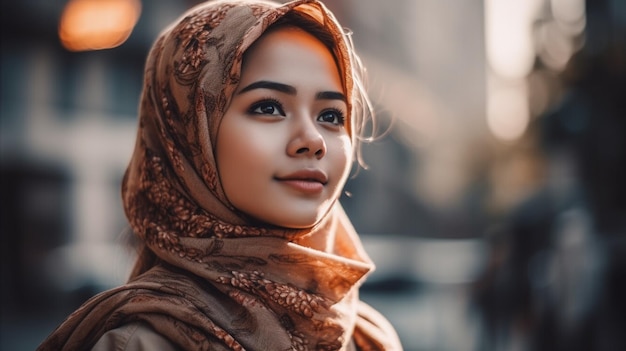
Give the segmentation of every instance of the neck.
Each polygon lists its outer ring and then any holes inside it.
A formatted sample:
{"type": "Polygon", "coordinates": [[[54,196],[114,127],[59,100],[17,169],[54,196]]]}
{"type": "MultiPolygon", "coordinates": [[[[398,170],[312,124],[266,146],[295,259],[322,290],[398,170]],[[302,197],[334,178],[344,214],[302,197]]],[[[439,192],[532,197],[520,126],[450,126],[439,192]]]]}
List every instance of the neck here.
{"type": "Polygon", "coordinates": [[[311,232],[295,240],[294,242],[300,245],[320,251],[327,252],[334,252],[334,247],[336,235],[336,229],[337,225],[335,220],[330,220],[318,229],[311,232]]]}

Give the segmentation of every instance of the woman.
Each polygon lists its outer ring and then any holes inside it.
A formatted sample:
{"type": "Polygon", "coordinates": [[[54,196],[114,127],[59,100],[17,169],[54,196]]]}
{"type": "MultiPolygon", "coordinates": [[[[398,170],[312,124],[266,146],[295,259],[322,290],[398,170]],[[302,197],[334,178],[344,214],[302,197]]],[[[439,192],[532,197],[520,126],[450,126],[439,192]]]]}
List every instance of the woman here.
{"type": "Polygon", "coordinates": [[[359,63],[346,36],[332,14],[316,0],[298,0],[283,5],[261,1],[211,1],[195,7],[160,35],[148,57],[140,110],[140,124],[135,150],[124,179],[122,192],[126,214],[143,247],[128,283],[92,298],[69,317],[38,349],[43,350],[123,350],[138,349],[179,350],[402,350],[395,331],[383,317],[358,299],[358,287],[372,267],[351,225],[337,201],[351,167],[368,101],[359,74],[359,63]]]}

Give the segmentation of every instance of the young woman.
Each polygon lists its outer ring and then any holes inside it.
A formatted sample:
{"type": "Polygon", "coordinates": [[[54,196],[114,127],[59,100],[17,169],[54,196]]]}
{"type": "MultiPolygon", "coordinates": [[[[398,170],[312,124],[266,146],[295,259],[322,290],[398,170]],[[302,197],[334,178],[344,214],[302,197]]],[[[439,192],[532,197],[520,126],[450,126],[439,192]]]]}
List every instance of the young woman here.
{"type": "Polygon", "coordinates": [[[195,7],[159,36],[148,57],[140,110],[140,124],[135,150],[123,182],[123,201],[128,219],[143,246],[129,283],[92,298],[66,320],[38,349],[48,350],[402,350],[395,331],[383,317],[358,299],[358,287],[373,267],[338,200],[353,162],[362,124],[369,104],[361,82],[359,61],[338,22],[322,3],[314,0],[298,0],[283,5],[262,1],[211,1],[195,7]]]}

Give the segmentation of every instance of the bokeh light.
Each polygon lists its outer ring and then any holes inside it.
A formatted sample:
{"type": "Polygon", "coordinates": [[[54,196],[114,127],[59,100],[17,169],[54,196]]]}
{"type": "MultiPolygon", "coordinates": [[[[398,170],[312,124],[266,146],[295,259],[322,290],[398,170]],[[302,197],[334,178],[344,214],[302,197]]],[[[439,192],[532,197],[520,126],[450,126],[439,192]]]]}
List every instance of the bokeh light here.
{"type": "Polygon", "coordinates": [[[121,45],[130,35],[139,17],[141,10],[141,3],[137,0],[69,0],[63,12],[59,27],[59,37],[64,47],[71,51],[82,51],[108,49],[121,45]]]}
{"type": "Polygon", "coordinates": [[[531,70],[535,54],[532,39],[532,29],[531,25],[541,1],[534,0],[524,1],[513,1],[485,0],[485,18],[486,52],[490,67],[498,74],[506,77],[517,78],[525,76],[531,70]]]}
{"type": "Polygon", "coordinates": [[[500,88],[488,94],[487,109],[487,120],[488,126],[493,135],[502,140],[508,141],[517,139],[523,134],[527,127],[529,122],[529,112],[527,95],[523,86],[516,86],[512,87],[500,88]]]}

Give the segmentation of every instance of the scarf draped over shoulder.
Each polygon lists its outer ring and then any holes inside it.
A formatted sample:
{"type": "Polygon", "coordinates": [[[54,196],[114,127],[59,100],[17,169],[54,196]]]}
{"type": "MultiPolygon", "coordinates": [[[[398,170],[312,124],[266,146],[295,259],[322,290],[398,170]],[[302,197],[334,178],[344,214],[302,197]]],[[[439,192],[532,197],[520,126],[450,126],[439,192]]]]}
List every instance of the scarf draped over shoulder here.
{"type": "MultiPolygon", "coordinates": [[[[141,271],[126,284],[93,297],[77,310],[42,343],[38,350],[89,350],[104,333],[129,323],[143,322],[184,350],[364,350],[401,350],[396,334],[386,320],[358,299],[358,289],[364,278],[374,268],[338,201],[323,220],[311,228],[294,230],[258,224],[234,208],[227,199],[217,172],[214,151],[219,126],[240,78],[243,53],[272,24],[291,11],[310,16],[331,34],[335,43],[334,53],[346,93],[354,91],[353,59],[349,40],[330,11],[320,1],[298,0],[283,4],[261,1],[207,1],[191,9],[158,37],[147,58],[139,114],[139,128],[134,152],[123,180],[122,193],[124,208],[133,231],[158,263],[141,271]],[[328,252],[311,249],[299,243],[309,235],[328,235],[335,243],[328,252]]],[[[353,98],[347,93],[349,111],[353,98]]]]}

